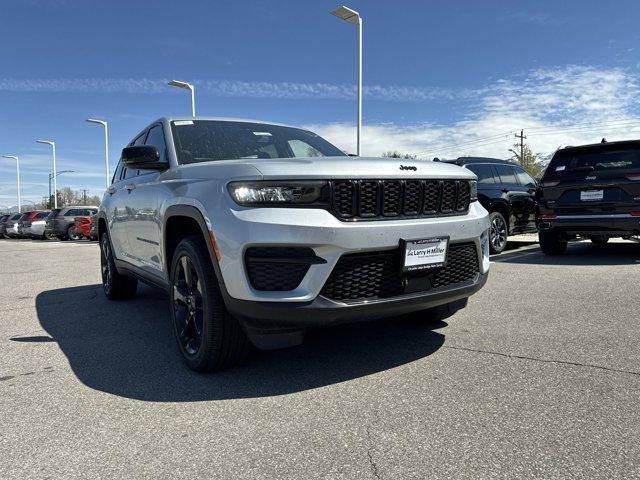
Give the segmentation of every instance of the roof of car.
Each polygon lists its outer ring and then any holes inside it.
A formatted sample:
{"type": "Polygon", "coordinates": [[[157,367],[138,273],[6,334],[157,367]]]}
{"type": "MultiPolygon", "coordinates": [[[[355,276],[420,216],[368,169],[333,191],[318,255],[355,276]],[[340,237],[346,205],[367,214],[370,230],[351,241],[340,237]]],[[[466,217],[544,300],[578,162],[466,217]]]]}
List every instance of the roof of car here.
{"type": "Polygon", "coordinates": [[[640,147],[640,140],[622,140],[624,141],[604,142],[575,146],[568,146],[558,149],[557,152],[562,152],[576,150],[607,150],[610,148],[614,149],[622,147],[640,147]]]}
{"type": "Polygon", "coordinates": [[[451,160],[442,160],[442,162],[451,163],[458,165],[473,164],[488,163],[501,164],[514,165],[514,162],[506,160],[499,159],[488,157],[461,157],[451,160]]]}

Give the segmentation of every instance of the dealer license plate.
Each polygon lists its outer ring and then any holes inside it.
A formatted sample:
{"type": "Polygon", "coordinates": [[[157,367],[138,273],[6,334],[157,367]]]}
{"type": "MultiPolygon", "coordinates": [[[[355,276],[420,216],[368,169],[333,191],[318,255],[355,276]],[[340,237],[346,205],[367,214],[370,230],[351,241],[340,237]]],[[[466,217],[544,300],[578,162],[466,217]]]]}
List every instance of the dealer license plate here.
{"type": "Polygon", "coordinates": [[[446,263],[449,239],[448,237],[433,238],[414,240],[406,240],[402,242],[404,244],[403,271],[411,271],[438,268],[443,267],[446,263]]]}

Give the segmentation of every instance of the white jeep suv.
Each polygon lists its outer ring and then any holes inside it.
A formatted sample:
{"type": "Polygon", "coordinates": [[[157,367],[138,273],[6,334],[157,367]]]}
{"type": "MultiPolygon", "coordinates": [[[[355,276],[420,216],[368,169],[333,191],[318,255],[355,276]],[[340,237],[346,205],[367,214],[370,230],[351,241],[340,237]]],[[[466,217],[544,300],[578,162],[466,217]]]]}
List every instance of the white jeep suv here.
{"type": "Polygon", "coordinates": [[[187,364],[195,370],[215,370],[234,364],[243,357],[251,343],[261,348],[276,348],[301,343],[306,328],[421,311],[429,321],[445,318],[466,305],[468,297],[485,285],[489,269],[487,213],[476,199],[476,176],[468,170],[444,163],[383,158],[350,157],[311,131],[271,123],[208,118],[162,118],[141,131],[123,151],[111,185],[105,194],[97,217],[104,291],[109,299],[122,299],[134,296],[138,279],[168,290],[171,314],[178,344],[187,364]]]}

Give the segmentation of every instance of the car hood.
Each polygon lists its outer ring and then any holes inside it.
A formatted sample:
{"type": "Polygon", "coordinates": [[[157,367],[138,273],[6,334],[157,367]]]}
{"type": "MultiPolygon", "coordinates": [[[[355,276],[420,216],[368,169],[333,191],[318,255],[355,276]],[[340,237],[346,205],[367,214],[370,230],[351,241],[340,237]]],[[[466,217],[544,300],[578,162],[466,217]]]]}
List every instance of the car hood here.
{"type": "Polygon", "coordinates": [[[422,160],[411,160],[369,157],[318,157],[283,159],[260,159],[243,162],[250,165],[260,172],[264,179],[303,178],[313,179],[320,178],[405,178],[457,178],[476,179],[475,175],[467,169],[454,165],[422,160]]]}

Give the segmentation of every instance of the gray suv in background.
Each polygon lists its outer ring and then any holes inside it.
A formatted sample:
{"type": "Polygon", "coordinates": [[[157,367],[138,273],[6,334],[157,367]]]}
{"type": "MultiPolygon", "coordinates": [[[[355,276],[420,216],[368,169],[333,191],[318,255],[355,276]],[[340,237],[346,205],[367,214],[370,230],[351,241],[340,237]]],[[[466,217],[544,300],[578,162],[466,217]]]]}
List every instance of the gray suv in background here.
{"type": "Polygon", "coordinates": [[[467,305],[467,299],[485,284],[489,271],[488,213],[477,201],[475,173],[455,165],[411,160],[351,157],[311,131],[268,123],[210,118],[161,118],[143,130],[124,149],[111,184],[103,198],[97,218],[104,292],[112,300],[135,296],[138,279],[168,290],[171,316],[177,343],[188,366],[199,371],[220,369],[240,361],[251,343],[260,348],[276,348],[300,344],[307,328],[418,312],[426,320],[441,320],[467,305]]]}
{"type": "Polygon", "coordinates": [[[79,239],[82,237],[75,230],[75,217],[82,216],[90,216],[98,213],[98,207],[94,206],[71,206],[57,209],[53,209],[47,218],[44,235],[48,238],[56,237],[61,240],[79,239]]]}

